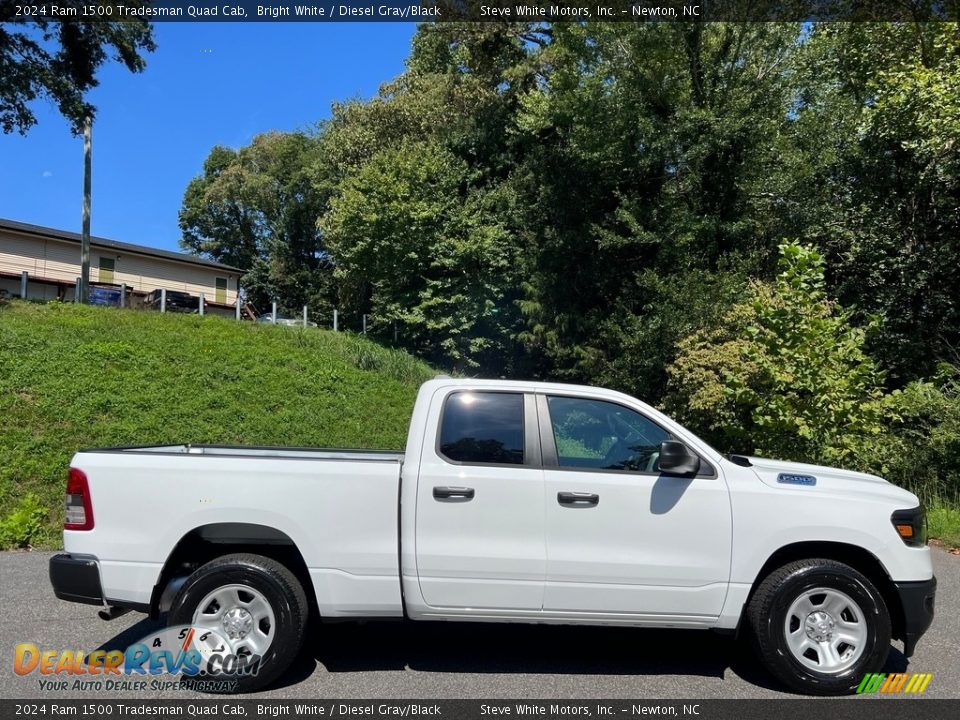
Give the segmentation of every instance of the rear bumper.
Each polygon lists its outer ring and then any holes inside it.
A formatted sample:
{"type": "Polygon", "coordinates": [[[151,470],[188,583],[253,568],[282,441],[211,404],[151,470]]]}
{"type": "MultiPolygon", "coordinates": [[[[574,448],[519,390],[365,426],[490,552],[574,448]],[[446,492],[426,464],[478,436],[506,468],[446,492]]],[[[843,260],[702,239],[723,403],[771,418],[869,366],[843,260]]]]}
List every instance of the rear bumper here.
{"type": "Polygon", "coordinates": [[[930,626],[934,616],[934,608],[937,583],[936,577],[926,581],[894,583],[899,596],[904,617],[903,637],[904,645],[904,655],[908,657],[912,656],[917,643],[930,626]]]}
{"type": "Polygon", "coordinates": [[[58,554],[51,558],[49,564],[49,576],[56,597],[66,601],[98,605],[104,604],[103,594],[97,560],[89,556],[74,556],[67,554],[58,554]]]}

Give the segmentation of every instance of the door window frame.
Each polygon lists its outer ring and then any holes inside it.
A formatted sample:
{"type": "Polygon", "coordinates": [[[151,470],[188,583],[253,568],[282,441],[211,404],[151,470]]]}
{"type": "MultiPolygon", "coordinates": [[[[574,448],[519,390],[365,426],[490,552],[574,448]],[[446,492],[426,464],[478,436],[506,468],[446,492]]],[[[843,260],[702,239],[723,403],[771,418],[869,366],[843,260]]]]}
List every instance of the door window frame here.
{"type": "Polygon", "coordinates": [[[694,478],[713,479],[719,477],[713,464],[696,449],[645,413],[628,405],[611,399],[559,393],[536,393],[536,407],[539,419],[539,441],[544,469],[568,472],[620,474],[658,477],[662,475],[670,477],[685,477],[662,471],[630,470],[624,469],[577,467],[566,467],[561,465],[557,451],[552,419],[549,408],[548,397],[555,397],[593,402],[605,402],[637,414],[664,432],[669,439],[683,442],[685,446],[701,460],[700,469],[694,478]]]}
{"type": "Polygon", "coordinates": [[[538,426],[537,410],[534,397],[529,393],[521,391],[510,391],[479,389],[453,389],[441,398],[442,403],[435,433],[434,451],[437,457],[447,464],[458,466],[467,466],[497,468],[502,469],[541,468],[543,464],[538,426]],[[454,395],[466,392],[481,394],[516,395],[522,398],[521,426],[523,438],[523,463],[504,463],[461,461],[450,458],[441,451],[441,438],[449,400],[454,395]]]}

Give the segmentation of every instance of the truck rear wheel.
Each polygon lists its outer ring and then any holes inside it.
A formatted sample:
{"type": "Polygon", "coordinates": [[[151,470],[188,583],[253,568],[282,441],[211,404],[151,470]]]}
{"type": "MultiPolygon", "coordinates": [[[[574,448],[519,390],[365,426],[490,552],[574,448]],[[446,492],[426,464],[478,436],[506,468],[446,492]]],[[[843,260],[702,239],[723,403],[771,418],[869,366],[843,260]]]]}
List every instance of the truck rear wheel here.
{"type": "Polygon", "coordinates": [[[225,666],[233,672],[216,672],[192,679],[206,681],[197,684],[198,689],[222,693],[254,691],[276,680],[291,664],[301,649],[308,613],[308,604],[301,584],[287,568],[272,559],[254,554],[233,554],[218,558],[202,566],[189,577],[174,598],[168,624],[191,626],[199,631],[210,630],[224,640],[223,654],[234,656],[225,666]]]}
{"type": "Polygon", "coordinates": [[[854,692],[865,674],[880,671],[890,649],[891,625],[889,613],[880,593],[866,577],[848,565],[825,559],[810,559],[790,563],[774,571],[761,582],[749,604],[747,615],[760,659],[777,678],[799,692],[816,695],[842,695],[854,692]]]}

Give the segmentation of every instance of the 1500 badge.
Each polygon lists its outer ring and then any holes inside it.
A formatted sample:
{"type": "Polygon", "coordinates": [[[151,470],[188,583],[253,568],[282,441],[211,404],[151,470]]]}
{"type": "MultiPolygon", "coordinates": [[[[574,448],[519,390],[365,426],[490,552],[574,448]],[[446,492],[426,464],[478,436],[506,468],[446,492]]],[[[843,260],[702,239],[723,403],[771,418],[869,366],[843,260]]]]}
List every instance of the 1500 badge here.
{"type": "Polygon", "coordinates": [[[808,486],[815,486],[817,481],[815,476],[799,474],[780,473],[777,477],[777,483],[808,486]]]}

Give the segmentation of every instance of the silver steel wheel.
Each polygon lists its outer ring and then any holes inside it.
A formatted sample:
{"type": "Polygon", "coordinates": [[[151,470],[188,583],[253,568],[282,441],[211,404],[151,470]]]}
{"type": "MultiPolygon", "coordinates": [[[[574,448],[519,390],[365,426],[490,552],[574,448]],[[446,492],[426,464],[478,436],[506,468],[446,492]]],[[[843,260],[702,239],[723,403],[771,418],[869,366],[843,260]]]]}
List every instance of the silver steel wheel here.
{"type": "Polygon", "coordinates": [[[263,594],[250,586],[239,584],[233,584],[220,587],[211,592],[199,603],[193,617],[193,625],[198,628],[213,630],[229,644],[230,651],[237,655],[265,655],[272,643],[275,635],[276,625],[273,609],[263,594]]]}
{"type": "Polygon", "coordinates": [[[794,659],[809,669],[826,674],[839,674],[849,669],[860,659],[866,648],[868,633],[865,615],[857,603],[843,592],[825,587],[818,587],[803,592],[791,605],[786,616],[784,628],[787,645],[794,659]]]}

